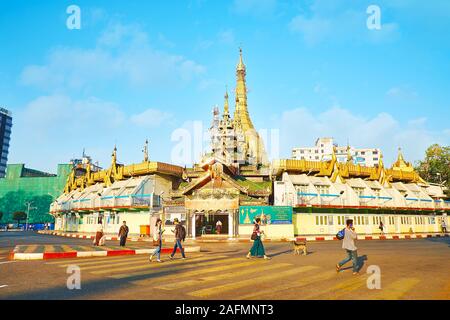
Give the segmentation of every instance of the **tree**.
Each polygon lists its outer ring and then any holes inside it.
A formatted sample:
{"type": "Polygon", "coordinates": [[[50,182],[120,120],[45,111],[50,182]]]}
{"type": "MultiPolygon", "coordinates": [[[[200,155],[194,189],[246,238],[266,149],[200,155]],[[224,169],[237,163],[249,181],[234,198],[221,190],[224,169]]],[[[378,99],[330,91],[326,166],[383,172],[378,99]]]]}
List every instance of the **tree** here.
{"type": "Polygon", "coordinates": [[[0,221],[1,221],[3,216],[3,212],[0,211],[0,221]]]}
{"type": "Polygon", "coordinates": [[[425,155],[425,159],[422,161],[418,161],[417,164],[416,169],[421,176],[423,178],[427,181],[433,183],[441,184],[445,185],[450,190],[450,146],[441,146],[438,144],[433,144],[426,150],[425,155]]]}
{"type": "Polygon", "coordinates": [[[13,213],[13,220],[17,220],[18,221],[18,225],[19,225],[21,220],[26,220],[27,216],[27,214],[25,212],[21,211],[17,211],[13,213]]]}

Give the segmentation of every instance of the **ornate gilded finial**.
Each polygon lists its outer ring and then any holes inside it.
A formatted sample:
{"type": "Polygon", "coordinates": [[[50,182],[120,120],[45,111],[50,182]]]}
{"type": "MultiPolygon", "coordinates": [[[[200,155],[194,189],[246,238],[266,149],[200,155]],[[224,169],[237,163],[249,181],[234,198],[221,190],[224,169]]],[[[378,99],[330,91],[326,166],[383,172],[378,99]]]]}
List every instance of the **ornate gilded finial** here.
{"type": "Polygon", "coordinates": [[[239,62],[237,66],[237,71],[244,71],[245,73],[245,65],[243,61],[243,58],[242,49],[240,46],[239,51],[240,53],[239,62]]]}
{"type": "Polygon", "coordinates": [[[347,163],[352,163],[353,161],[353,157],[350,151],[351,148],[350,147],[348,143],[347,146],[347,163]]]}
{"type": "Polygon", "coordinates": [[[112,155],[112,163],[114,163],[115,165],[117,158],[117,148],[115,144],[112,155]]]}
{"type": "Polygon", "coordinates": [[[148,154],[148,139],[146,139],[143,150],[142,151],[144,154],[144,162],[148,162],[149,159],[148,154]]]}
{"type": "Polygon", "coordinates": [[[226,90],[224,98],[224,115],[229,115],[229,109],[228,96],[229,98],[228,94],[228,90],[226,85],[226,90]]]}

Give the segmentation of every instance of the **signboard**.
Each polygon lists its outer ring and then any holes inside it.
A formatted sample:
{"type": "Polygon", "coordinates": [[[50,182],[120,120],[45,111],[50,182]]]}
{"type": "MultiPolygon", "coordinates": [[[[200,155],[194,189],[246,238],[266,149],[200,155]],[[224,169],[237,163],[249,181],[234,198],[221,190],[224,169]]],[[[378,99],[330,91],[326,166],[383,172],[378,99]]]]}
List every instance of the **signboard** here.
{"type": "Polygon", "coordinates": [[[258,217],[261,218],[263,225],[278,224],[292,224],[292,214],[293,210],[291,206],[240,206],[239,213],[239,224],[253,224],[255,219],[258,217]]]}

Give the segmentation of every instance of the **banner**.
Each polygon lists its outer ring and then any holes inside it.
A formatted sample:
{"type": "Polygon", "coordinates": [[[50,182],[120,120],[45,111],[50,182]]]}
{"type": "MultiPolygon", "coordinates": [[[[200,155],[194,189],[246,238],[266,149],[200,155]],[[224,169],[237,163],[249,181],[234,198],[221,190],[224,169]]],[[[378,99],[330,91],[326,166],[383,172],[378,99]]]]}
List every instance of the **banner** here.
{"type": "Polygon", "coordinates": [[[293,210],[291,206],[240,206],[239,213],[239,224],[253,224],[255,219],[260,217],[263,225],[278,224],[292,224],[292,214],[293,210]]]}

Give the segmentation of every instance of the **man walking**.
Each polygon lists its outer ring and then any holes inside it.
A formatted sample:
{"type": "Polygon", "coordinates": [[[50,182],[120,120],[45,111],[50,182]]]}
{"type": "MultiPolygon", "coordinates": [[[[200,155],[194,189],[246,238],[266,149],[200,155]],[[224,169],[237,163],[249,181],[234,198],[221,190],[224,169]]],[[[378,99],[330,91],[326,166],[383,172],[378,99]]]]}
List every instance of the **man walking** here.
{"type": "Polygon", "coordinates": [[[126,225],[126,221],[123,221],[123,225],[120,227],[118,236],[120,237],[120,246],[124,247],[126,243],[127,238],[129,230],[128,226],[126,225]]]}
{"type": "Polygon", "coordinates": [[[447,233],[445,218],[446,217],[442,217],[441,224],[442,233],[447,233]]]}
{"type": "Polygon", "coordinates": [[[176,229],[171,231],[174,232],[175,236],[175,244],[172,252],[170,256],[168,257],[172,260],[178,247],[180,250],[182,255],[182,259],[186,259],[185,254],[181,242],[185,240],[186,232],[185,228],[180,224],[178,219],[176,217],[174,220],[175,228],[176,229]]]}
{"type": "Polygon", "coordinates": [[[339,272],[342,266],[346,264],[347,262],[352,261],[353,265],[353,275],[359,274],[358,265],[358,261],[357,248],[354,242],[357,238],[357,235],[353,226],[353,220],[349,219],[346,222],[345,234],[343,240],[342,248],[346,250],[347,257],[336,265],[336,271],[339,272]]]}

